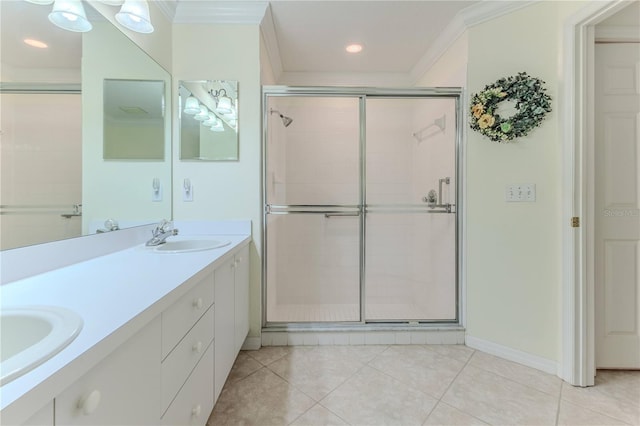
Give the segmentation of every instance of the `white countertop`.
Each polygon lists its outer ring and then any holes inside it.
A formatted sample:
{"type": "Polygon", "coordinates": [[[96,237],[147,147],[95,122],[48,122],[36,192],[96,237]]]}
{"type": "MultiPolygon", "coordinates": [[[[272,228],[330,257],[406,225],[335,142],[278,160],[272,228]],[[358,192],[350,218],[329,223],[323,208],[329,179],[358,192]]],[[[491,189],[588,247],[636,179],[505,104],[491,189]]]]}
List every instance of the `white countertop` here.
{"type": "Polygon", "coordinates": [[[25,421],[24,411],[29,410],[32,414],[80,377],[189,290],[190,285],[181,285],[209,265],[220,262],[237,249],[249,243],[250,235],[207,235],[214,239],[231,241],[229,245],[216,249],[176,254],[156,253],[140,244],[130,248],[0,286],[0,308],[30,305],[52,305],[67,308],[83,317],[84,324],[80,333],[68,346],[49,360],[27,373],[0,387],[0,406],[3,424],[25,421]]]}

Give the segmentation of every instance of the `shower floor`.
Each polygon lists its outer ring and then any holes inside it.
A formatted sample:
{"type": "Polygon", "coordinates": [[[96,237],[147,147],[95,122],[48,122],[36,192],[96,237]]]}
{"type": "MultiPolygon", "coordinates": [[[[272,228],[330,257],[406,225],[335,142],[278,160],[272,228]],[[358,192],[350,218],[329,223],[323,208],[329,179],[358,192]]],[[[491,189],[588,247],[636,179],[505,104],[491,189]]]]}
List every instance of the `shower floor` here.
{"type": "MultiPolygon", "coordinates": [[[[360,315],[360,306],[357,304],[316,304],[312,305],[302,304],[290,304],[288,305],[276,305],[269,308],[267,321],[272,322],[348,322],[359,321],[360,315]]],[[[404,321],[419,320],[428,320],[428,308],[426,305],[412,304],[369,304],[366,308],[366,320],[400,320],[404,321]]]]}

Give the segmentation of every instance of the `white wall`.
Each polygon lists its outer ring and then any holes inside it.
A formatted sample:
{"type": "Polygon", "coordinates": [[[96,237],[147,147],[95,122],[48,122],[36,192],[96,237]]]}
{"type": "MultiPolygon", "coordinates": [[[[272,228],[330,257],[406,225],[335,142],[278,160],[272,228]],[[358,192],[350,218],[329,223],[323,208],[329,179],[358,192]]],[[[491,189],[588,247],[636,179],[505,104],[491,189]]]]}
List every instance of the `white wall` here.
{"type": "Polygon", "coordinates": [[[561,322],[560,310],[561,264],[561,228],[569,225],[562,219],[561,186],[561,164],[562,142],[560,135],[559,101],[562,81],[562,58],[568,54],[562,50],[562,26],[564,19],[580,7],[582,2],[541,2],[468,29],[468,91],[474,93],[501,77],[522,71],[546,81],[547,92],[552,98],[553,109],[539,128],[534,129],[528,136],[506,144],[493,143],[476,132],[468,131],[466,145],[466,222],[467,226],[466,275],[467,332],[470,337],[516,350],[553,363],[559,361],[561,322]],[[514,183],[536,183],[537,199],[532,203],[506,203],[504,199],[505,186],[514,183]]]}
{"type": "Polygon", "coordinates": [[[426,87],[466,87],[467,82],[468,42],[468,32],[466,31],[460,35],[429,69],[426,74],[419,79],[415,86],[426,87]]]}
{"type": "Polygon", "coordinates": [[[209,79],[238,81],[239,105],[239,161],[209,162],[179,161],[179,127],[177,120],[178,97],[174,97],[172,114],[174,118],[173,137],[173,178],[174,220],[200,219],[205,220],[251,219],[252,229],[250,287],[251,323],[250,337],[260,336],[261,324],[261,262],[260,258],[262,209],[261,200],[261,118],[260,34],[258,25],[220,25],[176,24],[173,28],[173,62],[172,67],[173,87],[178,87],[179,80],[198,80],[209,79]],[[193,186],[193,202],[182,202],[182,186],[185,178],[189,178],[193,186]]]}

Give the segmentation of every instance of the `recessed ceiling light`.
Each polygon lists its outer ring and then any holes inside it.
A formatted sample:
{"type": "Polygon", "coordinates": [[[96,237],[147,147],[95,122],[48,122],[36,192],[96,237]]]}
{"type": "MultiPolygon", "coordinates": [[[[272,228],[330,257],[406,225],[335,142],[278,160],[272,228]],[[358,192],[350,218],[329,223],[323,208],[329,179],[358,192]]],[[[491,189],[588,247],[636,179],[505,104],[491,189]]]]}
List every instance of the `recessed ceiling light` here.
{"type": "Polygon", "coordinates": [[[25,44],[29,45],[30,46],[43,49],[48,47],[49,46],[45,43],[41,41],[34,39],[33,39],[28,38],[23,40],[25,44]]]}
{"type": "Polygon", "coordinates": [[[349,53],[358,53],[362,51],[363,50],[363,46],[360,44],[355,43],[347,46],[346,46],[345,50],[349,53]]]}

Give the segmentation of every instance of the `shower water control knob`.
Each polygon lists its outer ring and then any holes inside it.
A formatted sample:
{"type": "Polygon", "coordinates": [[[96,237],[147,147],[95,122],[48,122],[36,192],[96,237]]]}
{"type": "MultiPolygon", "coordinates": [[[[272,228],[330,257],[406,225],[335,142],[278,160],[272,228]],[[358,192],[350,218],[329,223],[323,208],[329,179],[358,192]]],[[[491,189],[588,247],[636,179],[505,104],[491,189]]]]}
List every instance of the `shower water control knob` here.
{"type": "Polygon", "coordinates": [[[427,203],[430,208],[432,208],[436,207],[437,203],[437,194],[435,190],[430,190],[427,196],[424,196],[422,199],[423,202],[427,203]]]}

